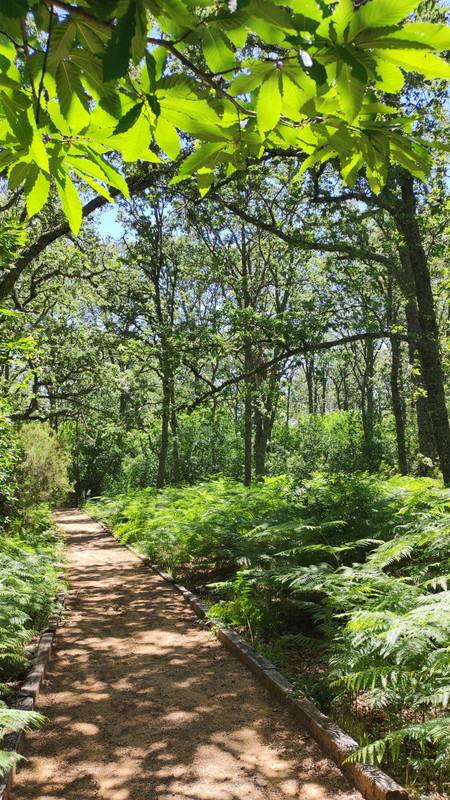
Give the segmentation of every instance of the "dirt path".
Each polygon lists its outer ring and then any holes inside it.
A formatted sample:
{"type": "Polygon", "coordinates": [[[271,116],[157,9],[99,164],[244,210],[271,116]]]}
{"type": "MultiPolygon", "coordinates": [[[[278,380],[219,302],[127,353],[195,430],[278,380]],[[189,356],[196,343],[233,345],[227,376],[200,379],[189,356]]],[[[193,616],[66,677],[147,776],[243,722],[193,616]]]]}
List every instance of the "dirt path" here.
{"type": "Polygon", "coordinates": [[[117,543],[101,527],[79,511],[69,511],[59,516],[58,523],[67,532],[71,587],[68,602],[70,612],[57,634],[56,647],[37,709],[50,718],[43,731],[28,733],[24,753],[29,761],[19,768],[11,800],[88,800],[93,797],[114,800],[276,800],[295,797],[304,800],[363,800],[330,761],[323,757],[315,744],[273,700],[241,664],[235,660],[197,620],[178,594],[117,543]]]}

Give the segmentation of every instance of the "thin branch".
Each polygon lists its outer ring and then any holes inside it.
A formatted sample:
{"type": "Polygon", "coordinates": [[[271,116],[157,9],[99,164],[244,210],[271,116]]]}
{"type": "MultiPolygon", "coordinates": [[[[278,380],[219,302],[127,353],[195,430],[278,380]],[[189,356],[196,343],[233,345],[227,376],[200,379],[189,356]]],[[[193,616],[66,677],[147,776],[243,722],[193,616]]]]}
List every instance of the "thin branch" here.
{"type": "Polygon", "coordinates": [[[248,379],[257,374],[262,370],[266,370],[278,365],[281,361],[294,356],[304,355],[310,352],[326,351],[342,345],[367,340],[380,340],[387,339],[392,340],[407,341],[411,341],[411,336],[403,334],[397,334],[390,331],[381,331],[377,332],[369,332],[345,336],[340,339],[333,340],[320,343],[305,343],[301,347],[285,351],[266,362],[259,363],[257,367],[233,377],[225,381],[197,398],[191,403],[186,402],[175,408],[176,412],[186,410],[190,412],[205,402],[212,397],[222,392],[229,387],[248,379]]]}

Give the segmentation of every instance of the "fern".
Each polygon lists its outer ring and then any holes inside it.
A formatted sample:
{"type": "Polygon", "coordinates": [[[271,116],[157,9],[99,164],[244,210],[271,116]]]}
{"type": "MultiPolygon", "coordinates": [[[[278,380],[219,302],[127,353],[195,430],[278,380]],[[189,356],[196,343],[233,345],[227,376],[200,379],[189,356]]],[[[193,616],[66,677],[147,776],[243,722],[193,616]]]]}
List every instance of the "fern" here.
{"type": "Polygon", "coordinates": [[[294,487],[284,479],[272,479],[248,488],[227,479],[217,479],[181,489],[170,488],[161,493],[145,490],[90,505],[106,521],[114,523],[116,535],[133,541],[153,558],[174,571],[183,569],[188,580],[208,583],[208,591],[215,601],[212,613],[281,653],[285,657],[308,646],[329,655],[329,675],[295,681],[322,703],[350,701],[359,695],[369,708],[383,707],[385,723],[383,735],[360,751],[365,759],[398,758],[428,776],[433,758],[445,774],[448,757],[448,741],[444,732],[448,721],[450,658],[450,595],[447,584],[450,573],[450,493],[431,480],[397,478],[386,480],[364,475],[315,475],[301,486],[294,487]],[[185,565],[191,564],[190,579],[185,565]]]}
{"type": "MultiPolygon", "coordinates": [[[[4,702],[0,701],[0,743],[9,734],[16,731],[29,729],[32,726],[40,727],[47,719],[37,712],[14,709],[7,708],[4,702]]],[[[22,756],[11,750],[4,750],[0,749],[0,777],[6,773],[22,756]]]]}

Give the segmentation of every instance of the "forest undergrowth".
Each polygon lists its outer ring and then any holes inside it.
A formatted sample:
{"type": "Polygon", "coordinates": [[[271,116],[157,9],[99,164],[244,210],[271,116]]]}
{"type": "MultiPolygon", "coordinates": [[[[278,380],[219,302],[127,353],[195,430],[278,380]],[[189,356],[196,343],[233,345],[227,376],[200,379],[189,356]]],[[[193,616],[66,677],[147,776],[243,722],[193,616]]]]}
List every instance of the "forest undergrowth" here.
{"type": "MultiPolygon", "coordinates": [[[[50,506],[43,504],[17,513],[8,526],[7,534],[0,532],[0,747],[3,735],[17,728],[27,727],[31,724],[39,724],[44,720],[39,714],[32,712],[22,712],[10,707],[19,683],[29,667],[37,639],[51,613],[58,607],[57,592],[61,585],[60,577],[62,556],[62,542],[53,525],[50,506]]],[[[0,776],[11,764],[11,758],[19,757],[0,748],[0,776]]]]}
{"type": "Polygon", "coordinates": [[[300,694],[305,694],[360,741],[359,759],[379,763],[399,780],[420,791],[448,792],[450,777],[450,715],[447,710],[450,694],[450,557],[450,492],[431,479],[385,478],[372,475],[318,474],[298,486],[281,476],[248,487],[220,477],[186,488],[144,489],[129,494],[89,501],[87,509],[112,526],[119,541],[132,543],[209,601],[212,617],[234,626],[287,675],[300,694]]]}

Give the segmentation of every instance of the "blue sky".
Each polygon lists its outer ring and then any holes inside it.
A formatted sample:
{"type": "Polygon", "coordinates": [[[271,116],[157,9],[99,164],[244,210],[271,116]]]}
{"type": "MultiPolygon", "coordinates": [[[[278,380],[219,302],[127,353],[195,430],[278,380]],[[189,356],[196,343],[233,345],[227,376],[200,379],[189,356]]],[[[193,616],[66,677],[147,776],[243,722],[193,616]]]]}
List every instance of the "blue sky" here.
{"type": "Polygon", "coordinates": [[[96,228],[101,237],[105,239],[108,237],[117,240],[123,236],[124,228],[117,218],[118,206],[109,204],[97,215],[97,221],[96,228]]]}

